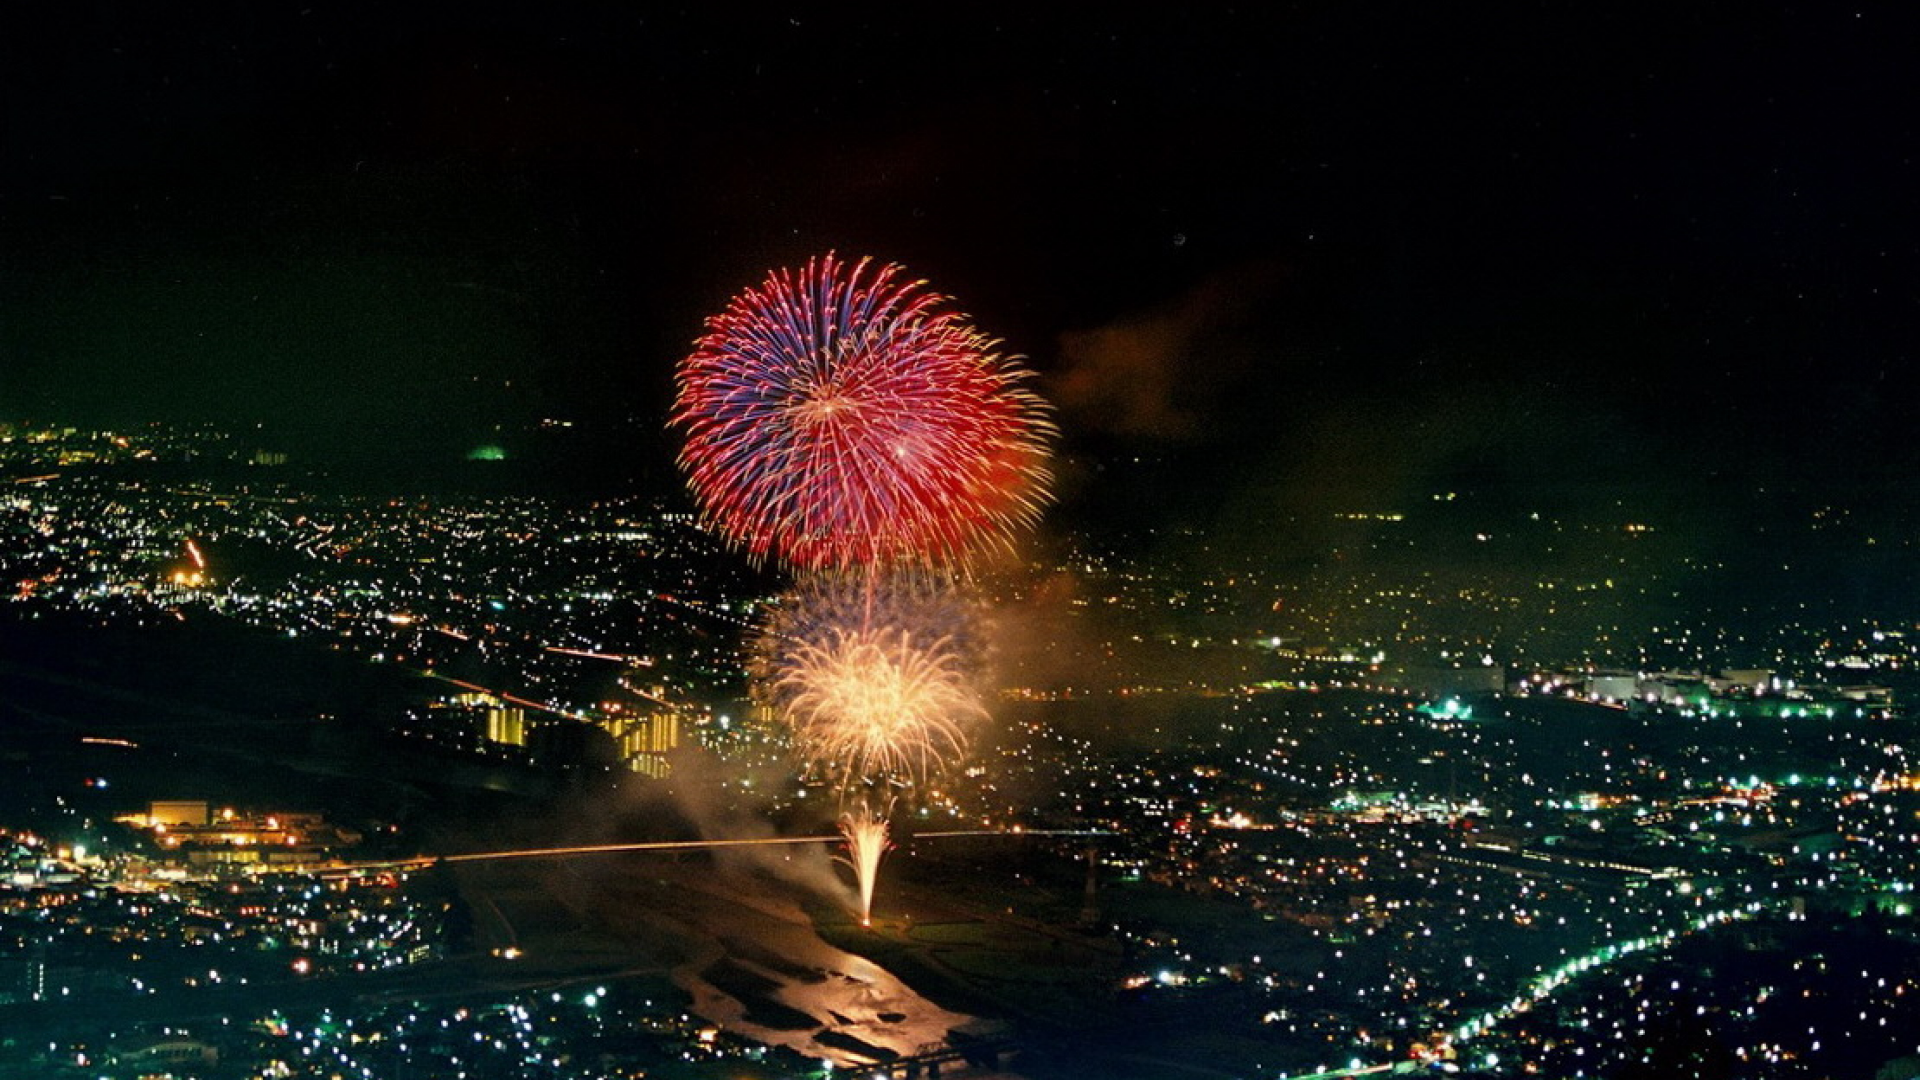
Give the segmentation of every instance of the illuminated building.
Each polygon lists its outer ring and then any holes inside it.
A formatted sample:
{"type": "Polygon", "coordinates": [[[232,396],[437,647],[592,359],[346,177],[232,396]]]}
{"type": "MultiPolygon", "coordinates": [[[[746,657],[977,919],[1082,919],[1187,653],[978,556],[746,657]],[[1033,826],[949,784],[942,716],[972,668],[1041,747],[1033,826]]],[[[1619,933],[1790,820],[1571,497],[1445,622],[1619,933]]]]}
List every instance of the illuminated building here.
{"type": "Polygon", "coordinates": [[[1778,689],[1778,682],[1772,669],[1754,668],[1750,669],[1728,669],[1722,672],[1723,690],[1728,693],[1760,694],[1772,689],[1778,689]]]}
{"type": "Polygon", "coordinates": [[[602,720],[602,725],[617,743],[621,759],[634,771],[650,777],[665,778],[669,771],[668,754],[680,745],[683,722],[680,713],[664,710],[634,715],[615,714],[602,720]]]}
{"type": "Polygon", "coordinates": [[[481,692],[468,692],[452,696],[450,700],[455,707],[473,710],[480,715],[468,723],[476,723],[486,742],[502,746],[525,748],[528,743],[528,726],[525,708],[508,703],[493,694],[481,692]]]}
{"type": "Polygon", "coordinates": [[[47,975],[46,946],[44,942],[37,942],[28,955],[0,959],[0,1005],[45,1000],[47,975]]]}
{"type": "Polygon", "coordinates": [[[496,704],[488,708],[486,715],[486,738],[492,743],[522,747],[527,746],[527,730],[525,709],[501,704],[496,704]]]}
{"type": "Polygon", "coordinates": [[[1602,669],[1590,673],[1586,682],[1587,697],[1592,700],[1622,702],[1634,699],[1639,680],[1635,672],[1622,670],[1602,669]]]}
{"type": "Polygon", "coordinates": [[[210,1044],[195,1039],[168,1036],[113,1056],[113,1060],[124,1066],[143,1071],[141,1075],[147,1075],[146,1070],[161,1071],[170,1076],[172,1068],[211,1067],[217,1063],[219,1056],[218,1050],[210,1044]]]}
{"type": "Polygon", "coordinates": [[[151,802],[146,823],[148,827],[205,827],[212,821],[209,805],[205,800],[162,800],[151,802]]]}
{"type": "Polygon", "coordinates": [[[323,861],[334,849],[355,844],[361,837],[352,831],[328,824],[321,815],[306,813],[243,814],[230,807],[213,814],[204,800],[172,800],[152,802],[147,815],[129,815],[116,819],[129,825],[151,829],[164,859],[197,867],[237,864],[303,864],[323,861]]]}

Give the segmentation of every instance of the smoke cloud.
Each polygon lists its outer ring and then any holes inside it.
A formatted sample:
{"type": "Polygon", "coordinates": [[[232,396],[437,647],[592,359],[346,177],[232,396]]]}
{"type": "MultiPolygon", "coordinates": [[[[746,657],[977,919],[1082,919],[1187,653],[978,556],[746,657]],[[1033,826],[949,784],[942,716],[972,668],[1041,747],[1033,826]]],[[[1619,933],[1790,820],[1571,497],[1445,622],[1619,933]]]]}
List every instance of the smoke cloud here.
{"type": "Polygon", "coordinates": [[[1202,434],[1203,417],[1253,369],[1254,361],[1243,331],[1278,285],[1278,272],[1264,265],[1213,276],[1171,302],[1137,316],[1098,328],[1064,333],[1060,340],[1062,367],[1049,390],[1067,425],[1078,431],[1182,441],[1202,434]]]}
{"type": "MultiPolygon", "coordinates": [[[[769,785],[791,782],[785,769],[767,768],[745,774],[752,786],[741,785],[742,769],[698,747],[684,746],[673,753],[671,793],[675,806],[703,839],[722,840],[770,839],[780,835],[770,821],[765,800],[741,793],[769,790],[769,785]]],[[[791,884],[852,910],[857,910],[857,899],[851,887],[834,872],[830,845],[781,845],[724,847],[711,851],[716,866],[724,873],[743,875],[756,873],[791,884]]]]}

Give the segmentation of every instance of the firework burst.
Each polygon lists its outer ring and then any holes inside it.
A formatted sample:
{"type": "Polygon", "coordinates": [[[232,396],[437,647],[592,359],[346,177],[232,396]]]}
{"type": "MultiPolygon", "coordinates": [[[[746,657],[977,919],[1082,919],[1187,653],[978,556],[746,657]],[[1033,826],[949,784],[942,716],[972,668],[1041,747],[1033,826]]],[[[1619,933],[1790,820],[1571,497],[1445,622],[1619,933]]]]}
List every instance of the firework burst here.
{"type": "Polygon", "coordinates": [[[756,559],[772,557],[804,570],[907,561],[928,564],[962,563],[983,545],[1004,544],[1014,528],[1037,517],[1050,478],[1044,462],[1052,432],[1043,403],[1024,387],[1031,377],[924,284],[900,279],[901,268],[864,259],[850,266],[829,255],[811,260],[798,271],[776,271],[762,285],[736,296],[680,366],[673,422],[687,437],[680,459],[707,522],[756,559]]]}
{"type": "Polygon", "coordinates": [[[797,643],[774,687],[785,697],[784,713],[803,761],[816,770],[840,773],[843,788],[863,780],[891,779],[909,783],[923,783],[943,762],[963,756],[968,740],[967,728],[986,713],[947,638],[918,643],[908,632],[835,630],[822,643],[797,643]]]}
{"type": "MultiPolygon", "coordinates": [[[[906,634],[915,642],[945,641],[944,650],[970,682],[981,682],[988,664],[988,648],[982,604],[941,577],[897,568],[808,574],[792,592],[770,606],[756,643],[752,671],[762,688],[774,688],[778,679],[797,665],[796,652],[810,643],[829,642],[835,633],[848,630],[890,636],[906,634]]],[[[778,705],[789,693],[775,696],[778,705]]]]}

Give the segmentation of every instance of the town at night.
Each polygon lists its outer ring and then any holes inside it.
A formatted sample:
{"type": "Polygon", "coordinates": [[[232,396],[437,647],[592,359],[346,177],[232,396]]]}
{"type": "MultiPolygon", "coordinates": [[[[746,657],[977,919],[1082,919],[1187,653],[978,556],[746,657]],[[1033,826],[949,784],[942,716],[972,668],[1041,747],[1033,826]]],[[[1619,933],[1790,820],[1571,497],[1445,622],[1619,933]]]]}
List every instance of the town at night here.
{"type": "Polygon", "coordinates": [[[1584,10],[1540,3],[1500,14],[1326,5],[1149,13],[749,11],[429,3],[394,11],[323,5],[162,11],[121,4],[0,16],[0,1036],[0,1077],[241,1080],[1318,1079],[1378,1076],[1910,1080],[1920,1075],[1920,461],[1911,432],[1920,254],[1903,42],[1919,27],[1897,6],[1584,10]]]}

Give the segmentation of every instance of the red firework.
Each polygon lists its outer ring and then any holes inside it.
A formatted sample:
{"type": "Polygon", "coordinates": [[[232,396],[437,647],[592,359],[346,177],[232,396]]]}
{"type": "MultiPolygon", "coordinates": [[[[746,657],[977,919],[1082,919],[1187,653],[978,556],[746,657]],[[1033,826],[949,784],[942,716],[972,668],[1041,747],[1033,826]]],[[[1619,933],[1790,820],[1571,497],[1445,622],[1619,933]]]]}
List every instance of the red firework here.
{"type": "Polygon", "coordinates": [[[1030,377],[922,282],[900,280],[901,268],[864,259],[850,266],[827,254],[794,271],[776,270],[762,285],[735,296],[678,368],[678,393],[672,423],[687,434],[680,460],[707,521],[756,559],[774,557],[800,569],[840,568],[883,562],[957,563],[984,544],[1003,543],[1016,526],[1032,521],[1046,495],[1046,447],[1052,433],[1043,402],[1024,387],[1030,377]]]}

